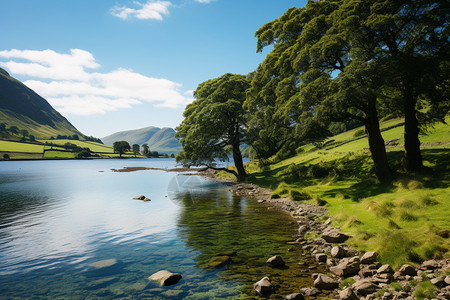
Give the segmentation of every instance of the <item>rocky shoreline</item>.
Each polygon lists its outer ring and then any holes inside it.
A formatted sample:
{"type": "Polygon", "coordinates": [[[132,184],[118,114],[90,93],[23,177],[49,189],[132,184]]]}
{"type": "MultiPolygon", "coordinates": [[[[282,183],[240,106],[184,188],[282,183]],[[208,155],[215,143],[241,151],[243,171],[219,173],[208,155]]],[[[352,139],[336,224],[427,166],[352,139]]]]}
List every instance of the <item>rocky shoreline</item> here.
{"type": "Polygon", "coordinates": [[[238,183],[229,179],[223,179],[215,177],[213,172],[199,172],[199,175],[221,181],[234,182],[229,190],[234,194],[241,196],[251,197],[270,208],[282,210],[294,217],[298,225],[298,234],[292,242],[298,243],[305,250],[309,251],[318,264],[326,265],[330,273],[325,274],[313,273],[314,287],[299,287],[299,291],[292,291],[293,294],[286,296],[279,295],[271,288],[270,279],[262,274],[262,279],[255,284],[254,288],[258,294],[275,299],[303,299],[310,297],[321,297],[322,291],[334,291],[334,299],[416,299],[414,292],[419,298],[450,299],[450,259],[440,260],[428,260],[417,266],[405,265],[395,271],[390,265],[383,265],[377,261],[377,252],[371,252],[361,253],[357,250],[350,247],[344,243],[350,236],[333,227],[331,219],[325,217],[328,212],[325,208],[304,203],[295,202],[288,198],[271,199],[271,190],[248,183],[238,183]],[[320,236],[314,239],[308,238],[308,236],[320,236]],[[429,292],[434,288],[434,292],[429,292]]]}

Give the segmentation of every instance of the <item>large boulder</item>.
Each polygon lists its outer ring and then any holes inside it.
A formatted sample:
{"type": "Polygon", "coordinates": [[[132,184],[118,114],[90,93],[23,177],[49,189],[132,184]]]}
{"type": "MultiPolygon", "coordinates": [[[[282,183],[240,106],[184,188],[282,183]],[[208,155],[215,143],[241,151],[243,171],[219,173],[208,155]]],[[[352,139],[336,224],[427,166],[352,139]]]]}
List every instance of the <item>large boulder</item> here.
{"type": "Polygon", "coordinates": [[[344,248],[340,246],[334,246],[331,250],[331,256],[334,258],[344,258],[346,256],[346,252],[344,248]]]}
{"type": "Polygon", "coordinates": [[[417,274],[417,272],[415,268],[410,265],[406,264],[404,264],[399,270],[400,274],[404,276],[408,275],[411,276],[416,276],[417,274]]]}
{"type": "Polygon", "coordinates": [[[336,229],[333,229],[323,232],[322,237],[326,242],[331,243],[342,243],[346,241],[350,236],[347,235],[336,229]]]}
{"type": "Polygon", "coordinates": [[[315,287],[322,290],[333,290],[337,288],[338,286],[338,282],[335,280],[324,274],[318,274],[318,275],[314,282],[314,287],[315,287]]]}
{"type": "Polygon", "coordinates": [[[281,256],[277,255],[268,259],[266,262],[269,266],[277,268],[285,266],[285,263],[281,256]]]}
{"type": "Polygon", "coordinates": [[[380,274],[394,274],[394,270],[392,268],[389,264],[384,264],[386,265],[382,265],[379,269],[378,267],[377,273],[380,274]]]}
{"type": "Polygon", "coordinates": [[[330,271],[334,274],[342,277],[346,277],[356,275],[360,270],[360,262],[359,257],[353,257],[351,258],[346,258],[342,260],[341,261],[337,266],[331,267],[330,266],[330,271]]]}
{"type": "Polygon", "coordinates": [[[354,292],[350,287],[347,288],[339,292],[339,298],[342,300],[357,300],[359,299],[354,292]]]}
{"type": "Polygon", "coordinates": [[[166,270],[162,270],[156,273],[155,273],[148,277],[149,280],[159,282],[161,287],[162,286],[168,286],[176,284],[183,277],[178,273],[172,273],[166,270]]]}
{"type": "Polygon", "coordinates": [[[370,252],[366,252],[361,258],[361,264],[370,264],[375,262],[377,257],[378,256],[376,252],[372,251],[368,251],[370,252]]]}
{"type": "Polygon", "coordinates": [[[269,277],[263,277],[262,279],[254,284],[254,290],[260,295],[266,295],[271,293],[272,291],[272,285],[269,277]]]}
{"type": "Polygon", "coordinates": [[[355,282],[352,286],[353,290],[359,295],[365,296],[376,292],[381,288],[370,281],[366,279],[355,282]]]}

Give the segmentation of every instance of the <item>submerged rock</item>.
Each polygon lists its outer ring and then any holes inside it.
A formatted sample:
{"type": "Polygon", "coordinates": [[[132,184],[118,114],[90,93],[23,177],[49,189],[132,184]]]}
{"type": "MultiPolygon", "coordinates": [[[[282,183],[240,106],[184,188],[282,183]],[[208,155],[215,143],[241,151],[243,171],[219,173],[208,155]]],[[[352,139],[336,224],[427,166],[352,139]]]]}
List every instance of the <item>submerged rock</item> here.
{"type": "Polygon", "coordinates": [[[268,259],[266,262],[269,266],[274,267],[281,267],[285,266],[285,263],[281,256],[276,255],[268,259]]]}
{"type": "Polygon", "coordinates": [[[89,264],[89,266],[97,270],[102,269],[109,268],[114,266],[118,264],[118,260],[114,258],[112,259],[108,259],[99,261],[89,264]]]}
{"type": "Polygon", "coordinates": [[[213,269],[214,268],[222,267],[223,266],[231,261],[231,259],[228,255],[225,255],[221,256],[215,256],[210,259],[207,265],[207,268],[213,269]]]}
{"type": "Polygon", "coordinates": [[[162,286],[167,286],[176,284],[183,277],[178,273],[172,273],[166,270],[162,270],[156,273],[155,273],[148,277],[149,280],[159,282],[161,287],[162,286]]]}
{"type": "Polygon", "coordinates": [[[272,291],[272,285],[269,277],[264,277],[259,281],[254,284],[254,290],[260,295],[266,295],[271,293],[272,291]]]}

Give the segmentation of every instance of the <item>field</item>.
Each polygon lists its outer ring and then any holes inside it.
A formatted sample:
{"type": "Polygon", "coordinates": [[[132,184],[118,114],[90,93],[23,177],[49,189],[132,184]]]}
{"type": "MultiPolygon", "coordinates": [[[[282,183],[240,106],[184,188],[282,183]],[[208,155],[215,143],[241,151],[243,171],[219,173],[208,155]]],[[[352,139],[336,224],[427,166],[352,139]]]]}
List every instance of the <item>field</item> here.
{"type": "Polygon", "coordinates": [[[400,167],[403,154],[403,127],[399,119],[382,122],[382,128],[401,125],[382,132],[385,141],[398,139],[398,145],[386,147],[391,168],[396,171],[396,178],[391,184],[382,185],[376,182],[366,137],[343,144],[355,138],[355,133],[362,128],[340,134],[324,142],[323,147],[319,148],[311,144],[300,147],[294,157],[261,167],[255,162],[247,164],[246,168],[249,173],[249,181],[273,190],[272,197],[289,197],[294,200],[323,205],[329,210],[333,224],[353,236],[347,243],[364,251],[378,251],[382,263],[388,263],[395,267],[407,262],[413,263],[428,259],[450,257],[448,233],[450,229],[450,169],[450,125],[438,124],[421,137],[424,163],[429,169],[419,174],[403,174],[400,167]]]}

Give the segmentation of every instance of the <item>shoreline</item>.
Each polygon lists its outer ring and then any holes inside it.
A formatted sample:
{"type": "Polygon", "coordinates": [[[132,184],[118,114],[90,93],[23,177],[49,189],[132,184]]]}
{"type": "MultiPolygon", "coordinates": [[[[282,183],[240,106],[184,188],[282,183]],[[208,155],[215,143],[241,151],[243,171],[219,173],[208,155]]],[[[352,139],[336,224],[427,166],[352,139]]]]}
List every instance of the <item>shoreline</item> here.
{"type": "MultiPolygon", "coordinates": [[[[450,259],[436,259],[428,260],[414,266],[405,263],[399,270],[394,270],[388,264],[383,265],[377,261],[378,254],[372,250],[361,254],[357,249],[349,247],[345,242],[350,236],[339,231],[339,227],[331,227],[332,219],[328,215],[329,211],[325,207],[293,201],[289,198],[271,199],[272,190],[264,188],[252,183],[238,182],[234,179],[217,177],[214,170],[203,170],[195,174],[215,181],[231,183],[230,192],[238,196],[249,197],[265,206],[283,211],[295,219],[298,225],[298,233],[294,242],[301,244],[303,249],[310,251],[311,255],[319,265],[326,265],[328,274],[313,274],[314,287],[298,287],[303,296],[317,297],[325,294],[309,294],[313,289],[334,291],[336,299],[414,299],[415,291],[422,289],[421,284],[428,281],[435,288],[434,299],[450,299],[450,259]],[[319,236],[312,240],[304,235],[319,236]]],[[[261,277],[266,275],[261,273],[261,277]]]]}

